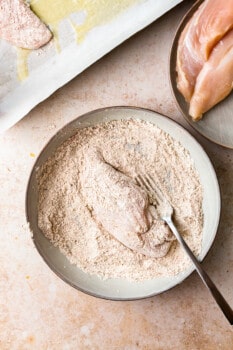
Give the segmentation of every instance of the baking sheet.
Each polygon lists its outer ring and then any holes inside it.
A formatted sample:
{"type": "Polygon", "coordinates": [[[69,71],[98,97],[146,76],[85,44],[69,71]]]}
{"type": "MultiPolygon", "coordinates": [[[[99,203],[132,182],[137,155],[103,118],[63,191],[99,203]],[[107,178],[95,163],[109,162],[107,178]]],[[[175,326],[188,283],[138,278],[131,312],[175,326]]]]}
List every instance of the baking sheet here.
{"type": "Polygon", "coordinates": [[[3,132],[25,116],[31,109],[50,95],[112,49],[137,32],[151,23],[183,0],[118,0],[114,1],[108,0],[30,0],[31,6],[34,11],[50,28],[55,37],[47,45],[40,49],[32,51],[19,49],[0,39],[0,60],[1,64],[0,75],[0,132],[3,132]]]}

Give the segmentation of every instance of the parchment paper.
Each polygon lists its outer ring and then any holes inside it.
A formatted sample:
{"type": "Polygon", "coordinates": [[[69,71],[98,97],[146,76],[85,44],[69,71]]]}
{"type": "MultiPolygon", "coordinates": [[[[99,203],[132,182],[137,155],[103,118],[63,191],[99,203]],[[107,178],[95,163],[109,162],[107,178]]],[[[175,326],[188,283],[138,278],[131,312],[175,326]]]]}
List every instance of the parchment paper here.
{"type": "MultiPolygon", "coordinates": [[[[104,24],[93,26],[81,41],[77,41],[77,34],[72,26],[70,19],[78,21],[85,21],[85,14],[88,9],[83,8],[82,10],[63,18],[60,22],[56,40],[51,40],[44,48],[30,52],[25,52],[0,39],[0,132],[4,131],[21,119],[34,107],[49,96],[56,90],[80,73],[90,65],[128,38],[151,23],[170,9],[183,0],[134,0],[131,5],[118,13],[116,12],[113,17],[109,18],[107,12],[104,24]]],[[[98,3],[102,0],[95,0],[95,4],[97,13],[99,8],[98,3]]],[[[121,5],[125,2],[122,0],[121,5]]]]}

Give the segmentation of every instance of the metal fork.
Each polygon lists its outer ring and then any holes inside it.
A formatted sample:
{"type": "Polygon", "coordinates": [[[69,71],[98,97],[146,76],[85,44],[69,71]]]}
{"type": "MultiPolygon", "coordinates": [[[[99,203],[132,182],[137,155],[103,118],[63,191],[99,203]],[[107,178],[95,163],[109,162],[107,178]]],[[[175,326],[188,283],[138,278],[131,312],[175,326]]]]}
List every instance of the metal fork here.
{"type": "Polygon", "coordinates": [[[192,252],[187,244],[176,228],[172,219],[173,213],[173,208],[169,201],[165,197],[155,181],[152,177],[148,175],[143,176],[138,174],[135,179],[140,186],[147,192],[153,204],[157,209],[161,219],[165,221],[170,228],[174,235],[185,251],[193,263],[197,272],[205,285],[209,290],[218,305],[231,325],[233,324],[233,311],[213,282],[204,270],[199,262],[192,252]]]}

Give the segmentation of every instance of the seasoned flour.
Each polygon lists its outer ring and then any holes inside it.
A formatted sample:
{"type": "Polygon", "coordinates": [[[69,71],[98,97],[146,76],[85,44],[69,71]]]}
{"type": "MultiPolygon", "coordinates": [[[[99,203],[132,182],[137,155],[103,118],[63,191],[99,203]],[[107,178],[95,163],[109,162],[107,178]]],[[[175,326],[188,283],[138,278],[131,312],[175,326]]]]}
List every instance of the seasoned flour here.
{"type": "Polygon", "coordinates": [[[150,279],[160,276],[174,275],[187,268],[190,263],[185,253],[176,241],[172,242],[171,248],[165,257],[155,259],[133,252],[120,243],[101,227],[97,225],[80,193],[79,172],[82,167],[82,161],[87,147],[101,150],[104,159],[116,169],[133,178],[139,173],[146,173],[156,178],[165,194],[174,207],[174,220],[179,230],[196,255],[201,251],[203,221],[202,202],[202,190],[197,172],[187,150],[169,135],[151,123],[138,120],[125,120],[123,121],[114,121],[78,130],[76,134],[60,146],[57,150],[38,171],[39,200],[38,205],[38,223],[45,236],[67,256],[69,260],[87,273],[99,275],[103,278],[124,278],[130,280],[143,280],[150,279]]]}

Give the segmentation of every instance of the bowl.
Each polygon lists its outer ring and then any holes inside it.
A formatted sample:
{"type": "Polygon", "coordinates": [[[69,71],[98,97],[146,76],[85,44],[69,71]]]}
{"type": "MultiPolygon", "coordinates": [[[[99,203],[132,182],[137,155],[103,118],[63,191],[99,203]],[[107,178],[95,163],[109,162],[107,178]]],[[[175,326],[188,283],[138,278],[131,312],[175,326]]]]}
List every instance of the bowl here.
{"type": "Polygon", "coordinates": [[[220,214],[220,193],[218,183],[214,169],[206,153],[197,141],[181,126],[174,121],[153,111],[139,108],[127,107],[110,107],[108,108],[96,110],[81,116],[62,128],[47,144],[38,157],[34,165],[29,179],[26,196],[26,215],[32,234],[33,241],[39,253],[50,268],[63,280],[75,288],[88,294],[98,297],[114,300],[132,300],[150,297],[163,292],[179,284],[193,272],[194,268],[193,266],[175,276],[166,276],[140,282],[132,282],[122,279],[110,279],[104,280],[94,275],[90,275],[84,272],[75,265],[71,264],[58,248],[54,247],[41,231],[38,226],[38,216],[37,211],[38,192],[36,176],[38,167],[42,165],[64,141],[76,133],[78,129],[113,120],[132,119],[140,119],[154,124],[169,134],[176,140],[180,142],[190,153],[200,177],[200,181],[203,188],[203,205],[204,219],[203,236],[201,252],[199,256],[199,260],[203,260],[210,248],[214,240],[217,230],[220,214]]]}

